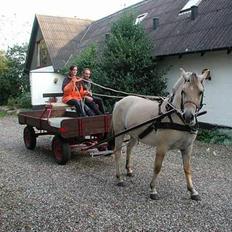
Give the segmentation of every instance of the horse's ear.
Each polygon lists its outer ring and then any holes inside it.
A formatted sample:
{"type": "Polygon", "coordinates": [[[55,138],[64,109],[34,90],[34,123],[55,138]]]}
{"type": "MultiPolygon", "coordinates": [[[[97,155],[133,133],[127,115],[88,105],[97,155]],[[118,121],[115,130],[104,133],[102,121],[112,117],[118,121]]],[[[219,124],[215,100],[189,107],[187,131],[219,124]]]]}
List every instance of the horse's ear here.
{"type": "Polygon", "coordinates": [[[186,71],[182,68],[180,68],[181,74],[182,77],[186,80],[187,80],[187,76],[186,71]]]}
{"type": "Polygon", "coordinates": [[[204,70],[204,71],[199,77],[201,82],[205,80],[209,75],[210,71],[211,70],[208,69],[204,70]]]}

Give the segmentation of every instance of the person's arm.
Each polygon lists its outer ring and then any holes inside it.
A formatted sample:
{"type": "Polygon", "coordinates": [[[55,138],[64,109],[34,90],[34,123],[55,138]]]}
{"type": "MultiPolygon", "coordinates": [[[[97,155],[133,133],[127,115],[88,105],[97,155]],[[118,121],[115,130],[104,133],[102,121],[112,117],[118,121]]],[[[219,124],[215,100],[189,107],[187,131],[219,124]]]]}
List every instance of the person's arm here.
{"type": "Polygon", "coordinates": [[[67,77],[66,81],[65,79],[62,86],[63,88],[63,92],[65,93],[75,91],[76,85],[76,80],[75,78],[71,78],[67,77]]]}
{"type": "Polygon", "coordinates": [[[66,85],[70,82],[70,78],[66,76],[63,81],[62,86],[62,90],[64,93],[64,89],[66,85]]]}

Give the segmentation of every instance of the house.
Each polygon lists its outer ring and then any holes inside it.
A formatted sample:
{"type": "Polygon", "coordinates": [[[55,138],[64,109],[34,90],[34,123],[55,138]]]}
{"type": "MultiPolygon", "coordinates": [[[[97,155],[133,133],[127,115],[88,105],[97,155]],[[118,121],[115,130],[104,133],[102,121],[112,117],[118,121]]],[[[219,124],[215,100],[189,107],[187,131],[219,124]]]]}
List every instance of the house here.
{"type": "MultiPolygon", "coordinates": [[[[179,76],[179,68],[182,67],[187,70],[201,73],[203,69],[208,68],[211,72],[211,80],[206,81],[205,86],[206,88],[204,100],[208,113],[200,118],[201,121],[215,124],[228,126],[232,127],[232,110],[230,106],[232,105],[232,98],[230,97],[232,86],[232,21],[232,0],[145,0],[130,7],[101,19],[93,22],[86,20],[62,18],[36,15],[32,31],[26,64],[26,69],[30,72],[32,87],[32,94],[34,86],[38,86],[38,82],[34,81],[33,75],[37,75],[45,69],[51,74],[56,75],[60,78],[59,71],[68,61],[71,57],[77,55],[83,49],[92,43],[102,43],[110,31],[111,24],[118,19],[125,10],[133,11],[137,16],[136,22],[143,24],[146,31],[154,43],[154,55],[160,62],[161,66],[170,68],[167,74],[168,84],[169,91],[179,76]]],[[[36,102],[32,95],[32,103],[33,105],[42,104],[44,100],[40,95],[40,101],[36,102]]],[[[56,84],[54,92],[61,86],[56,84]]],[[[47,80],[49,75],[45,74],[47,80]]],[[[50,81],[54,81],[54,76],[50,81]]]]}
{"type": "Polygon", "coordinates": [[[86,30],[92,21],[75,18],[58,17],[50,16],[36,15],[33,25],[26,60],[25,71],[30,74],[30,85],[32,97],[32,104],[33,108],[38,108],[45,103],[48,99],[43,97],[43,93],[56,93],[61,91],[63,76],[59,74],[59,69],[65,66],[69,59],[76,45],[76,41],[75,39],[76,35],[86,30]],[[69,47],[66,46],[68,42],[69,47]]]}

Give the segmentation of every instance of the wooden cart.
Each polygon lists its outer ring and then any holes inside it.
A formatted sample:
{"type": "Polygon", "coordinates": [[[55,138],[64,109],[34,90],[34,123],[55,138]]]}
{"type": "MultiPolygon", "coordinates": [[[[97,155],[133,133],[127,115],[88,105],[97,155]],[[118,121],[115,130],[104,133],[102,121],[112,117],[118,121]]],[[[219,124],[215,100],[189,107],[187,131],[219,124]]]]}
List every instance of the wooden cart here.
{"type": "MultiPolygon", "coordinates": [[[[106,139],[110,131],[111,115],[109,114],[87,117],[77,117],[75,112],[62,106],[54,108],[51,103],[50,105],[46,106],[44,110],[33,110],[19,113],[18,118],[20,124],[26,125],[23,134],[24,142],[27,149],[35,150],[37,137],[44,135],[54,135],[52,142],[52,148],[56,162],[59,164],[66,164],[71,157],[71,149],[78,146],[80,150],[88,150],[88,147],[92,147],[100,141],[106,139]]],[[[106,142],[94,149],[89,150],[91,155],[107,155],[112,154],[112,151],[108,149],[108,143],[106,142]]]]}

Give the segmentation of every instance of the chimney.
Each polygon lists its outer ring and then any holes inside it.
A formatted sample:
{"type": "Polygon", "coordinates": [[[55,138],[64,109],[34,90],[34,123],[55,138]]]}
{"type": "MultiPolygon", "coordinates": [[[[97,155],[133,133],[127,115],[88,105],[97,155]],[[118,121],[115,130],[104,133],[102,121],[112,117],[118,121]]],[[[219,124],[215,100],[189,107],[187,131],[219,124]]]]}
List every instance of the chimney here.
{"type": "Polygon", "coordinates": [[[105,41],[108,41],[110,37],[110,33],[106,33],[105,36],[105,41]]]}
{"type": "Polygon", "coordinates": [[[195,20],[198,14],[198,6],[192,6],[191,9],[191,20],[195,20]]]}
{"type": "Polygon", "coordinates": [[[154,19],[153,17],[153,30],[156,30],[158,28],[159,24],[159,18],[155,17],[154,19]]]}

